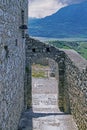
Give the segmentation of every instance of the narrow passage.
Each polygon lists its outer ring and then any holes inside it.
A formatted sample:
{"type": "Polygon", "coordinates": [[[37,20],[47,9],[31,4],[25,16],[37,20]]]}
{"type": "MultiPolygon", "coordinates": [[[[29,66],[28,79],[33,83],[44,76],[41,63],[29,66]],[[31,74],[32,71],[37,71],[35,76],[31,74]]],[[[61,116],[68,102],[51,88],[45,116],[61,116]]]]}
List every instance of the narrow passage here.
{"type": "Polygon", "coordinates": [[[55,77],[50,77],[47,73],[47,77],[43,77],[39,78],[32,77],[32,109],[30,109],[25,112],[24,113],[22,117],[21,122],[20,124],[23,129],[21,130],[78,130],[76,125],[73,119],[72,115],[64,114],[66,113],[61,112],[58,107],[58,85],[57,81],[55,77]]]}

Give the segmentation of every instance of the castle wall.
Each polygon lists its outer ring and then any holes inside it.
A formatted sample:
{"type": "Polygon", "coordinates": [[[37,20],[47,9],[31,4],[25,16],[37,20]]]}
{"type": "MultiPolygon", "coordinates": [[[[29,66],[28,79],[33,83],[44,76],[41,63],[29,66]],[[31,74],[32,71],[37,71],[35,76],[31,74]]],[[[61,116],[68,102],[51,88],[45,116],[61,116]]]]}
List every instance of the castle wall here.
{"type": "Polygon", "coordinates": [[[50,59],[49,58],[49,62],[50,72],[50,76],[55,77],[58,81],[59,79],[58,66],[58,65],[54,60],[50,59]]]}
{"type": "Polygon", "coordinates": [[[0,0],[0,130],[17,130],[17,128],[21,113],[24,108],[24,104],[27,108],[31,106],[31,73],[31,66],[35,61],[36,60],[40,58],[50,58],[54,60],[58,65],[59,69],[56,71],[59,71],[59,104],[60,110],[64,110],[66,112],[71,112],[73,115],[77,123],[79,130],[86,130],[87,128],[87,61],[85,60],[78,54],[74,51],[70,50],[64,51],[66,50],[60,50],[54,47],[36,40],[30,38],[26,39],[26,47],[25,44],[25,39],[23,38],[23,34],[21,30],[19,28],[22,24],[23,23],[22,18],[22,11],[24,11],[24,23],[27,24],[28,17],[27,19],[28,13],[27,15],[28,10],[27,6],[28,6],[27,0],[0,0]],[[25,52],[25,48],[26,50],[26,55],[25,52]],[[25,71],[25,67],[26,69],[26,74],[25,71]],[[25,78],[25,82],[24,84],[24,80],[25,78]]]}
{"type": "MultiPolygon", "coordinates": [[[[84,59],[78,54],[74,51],[72,50],[68,50],[64,52],[66,53],[65,63],[65,82],[64,89],[65,93],[64,91],[65,103],[67,99],[68,100],[70,104],[70,109],[73,116],[76,122],[79,129],[80,130],[86,130],[87,128],[87,67],[86,69],[87,65],[87,61],[84,59]]],[[[65,110],[66,108],[68,106],[65,106],[65,110]]]]}
{"type": "Polygon", "coordinates": [[[27,24],[27,9],[28,3],[27,5],[27,0],[0,0],[0,130],[17,130],[17,127],[21,113],[24,107],[24,78],[25,70],[24,72],[25,60],[25,41],[22,37],[22,34],[20,28],[19,30],[19,26],[22,24],[21,13],[22,8],[24,10],[26,21],[25,19],[25,24],[27,24]]]}
{"type": "Polygon", "coordinates": [[[26,103],[28,104],[26,104],[28,108],[31,107],[32,107],[32,92],[31,94],[32,86],[31,80],[32,78],[31,71],[32,71],[31,69],[32,63],[36,63],[37,59],[50,58],[54,60],[57,64],[58,66],[57,65],[56,67],[58,72],[56,72],[56,78],[59,79],[60,79],[59,86],[59,92],[60,90],[59,97],[59,104],[60,104],[59,106],[62,110],[63,106],[63,102],[62,104],[63,96],[63,90],[64,74],[64,70],[63,72],[64,66],[63,64],[64,60],[64,52],[56,48],[45,43],[43,43],[37,40],[31,38],[27,38],[26,43],[26,74],[25,87],[26,91],[25,89],[26,93],[25,95],[26,97],[26,103]],[[57,76],[59,73],[59,77],[57,76]],[[59,69],[57,68],[58,67],[59,67],[59,69]]]}
{"type": "Polygon", "coordinates": [[[26,84],[27,93],[26,95],[29,102],[29,100],[30,98],[30,102],[26,105],[31,106],[32,99],[31,98],[31,66],[37,59],[47,57],[53,59],[58,65],[58,70],[57,74],[59,74],[59,83],[58,87],[59,93],[58,101],[60,110],[65,112],[66,113],[71,113],[73,116],[76,122],[79,129],[80,130],[86,130],[87,128],[87,61],[79,55],[76,51],[72,50],[70,50],[58,49],[41,42],[40,41],[29,38],[26,42],[26,65],[27,69],[26,73],[27,77],[26,84]],[[47,49],[48,48],[50,49],[47,49]]]}

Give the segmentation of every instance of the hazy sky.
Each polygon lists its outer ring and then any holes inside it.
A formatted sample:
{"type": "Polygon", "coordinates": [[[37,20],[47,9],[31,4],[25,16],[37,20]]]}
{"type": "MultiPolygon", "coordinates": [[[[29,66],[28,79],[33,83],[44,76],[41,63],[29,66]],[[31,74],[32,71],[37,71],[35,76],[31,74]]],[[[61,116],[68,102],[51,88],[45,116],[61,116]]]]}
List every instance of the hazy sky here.
{"type": "Polygon", "coordinates": [[[65,6],[69,5],[73,3],[79,3],[77,2],[87,1],[87,0],[29,0],[29,16],[32,17],[41,18],[52,14],[59,10],[61,8],[65,6]]]}

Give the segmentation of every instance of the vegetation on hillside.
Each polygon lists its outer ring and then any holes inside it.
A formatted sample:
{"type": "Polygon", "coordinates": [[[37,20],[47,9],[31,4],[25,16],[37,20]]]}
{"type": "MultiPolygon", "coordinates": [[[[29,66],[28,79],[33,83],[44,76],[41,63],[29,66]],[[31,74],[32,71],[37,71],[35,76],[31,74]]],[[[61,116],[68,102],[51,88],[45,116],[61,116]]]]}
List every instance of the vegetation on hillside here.
{"type": "Polygon", "coordinates": [[[48,43],[58,48],[69,49],[74,49],[76,51],[82,56],[86,59],[87,59],[87,41],[61,41],[56,40],[52,41],[48,41],[48,43]]]}

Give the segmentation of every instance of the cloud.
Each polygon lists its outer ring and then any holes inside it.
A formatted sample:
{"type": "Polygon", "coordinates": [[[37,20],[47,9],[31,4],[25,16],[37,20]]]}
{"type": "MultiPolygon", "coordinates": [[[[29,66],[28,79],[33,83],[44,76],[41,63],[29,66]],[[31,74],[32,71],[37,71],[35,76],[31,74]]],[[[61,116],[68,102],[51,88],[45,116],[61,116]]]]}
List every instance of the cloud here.
{"type": "Polygon", "coordinates": [[[76,3],[81,2],[86,0],[29,0],[29,11],[28,12],[30,13],[28,13],[30,17],[32,17],[41,18],[52,14],[59,10],[61,8],[68,5],[74,3],[76,3]]]}
{"type": "Polygon", "coordinates": [[[60,2],[69,4],[78,3],[85,1],[87,0],[56,0],[60,2]]]}
{"type": "Polygon", "coordinates": [[[31,0],[33,1],[30,0],[29,3],[29,16],[31,17],[35,17],[39,18],[44,17],[48,15],[50,15],[54,13],[59,9],[62,7],[66,6],[68,4],[63,4],[60,2],[57,1],[59,0],[49,0],[51,1],[47,0],[31,0]]]}

